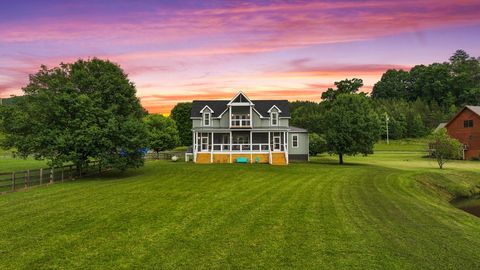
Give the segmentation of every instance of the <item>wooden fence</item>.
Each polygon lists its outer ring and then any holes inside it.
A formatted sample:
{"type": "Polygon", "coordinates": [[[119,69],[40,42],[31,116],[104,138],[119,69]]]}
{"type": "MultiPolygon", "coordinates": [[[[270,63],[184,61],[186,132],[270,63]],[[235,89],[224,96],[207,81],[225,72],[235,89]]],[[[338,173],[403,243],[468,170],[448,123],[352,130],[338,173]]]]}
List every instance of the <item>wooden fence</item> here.
{"type": "Polygon", "coordinates": [[[69,181],[83,177],[98,174],[104,170],[98,162],[90,162],[81,170],[77,170],[76,166],[70,165],[53,168],[43,168],[10,172],[0,173],[0,194],[39,185],[50,184],[57,182],[69,181]]]}
{"type": "Polygon", "coordinates": [[[173,156],[177,156],[178,157],[178,161],[184,161],[185,157],[185,151],[164,151],[162,152],[157,153],[155,152],[150,152],[145,155],[145,159],[148,160],[171,160],[173,156]]]}

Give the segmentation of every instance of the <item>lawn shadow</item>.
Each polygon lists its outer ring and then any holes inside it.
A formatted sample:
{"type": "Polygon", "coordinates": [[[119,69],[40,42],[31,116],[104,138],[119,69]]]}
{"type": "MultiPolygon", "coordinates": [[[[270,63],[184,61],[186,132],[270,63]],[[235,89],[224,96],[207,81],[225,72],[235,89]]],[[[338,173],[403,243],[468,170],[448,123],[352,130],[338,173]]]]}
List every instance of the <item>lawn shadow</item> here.
{"type": "Polygon", "coordinates": [[[82,178],[77,179],[77,180],[86,181],[109,181],[116,180],[125,179],[141,175],[145,173],[145,171],[142,166],[142,168],[129,169],[125,171],[121,171],[116,169],[112,169],[107,171],[102,172],[99,174],[88,176],[86,176],[82,178]]]}
{"type": "Polygon", "coordinates": [[[326,165],[333,166],[345,167],[354,166],[371,166],[371,164],[354,162],[345,161],[345,159],[343,164],[339,164],[339,163],[338,159],[333,159],[329,157],[331,156],[325,156],[321,155],[323,156],[318,156],[312,157],[312,159],[307,163],[312,164],[326,165]]]}

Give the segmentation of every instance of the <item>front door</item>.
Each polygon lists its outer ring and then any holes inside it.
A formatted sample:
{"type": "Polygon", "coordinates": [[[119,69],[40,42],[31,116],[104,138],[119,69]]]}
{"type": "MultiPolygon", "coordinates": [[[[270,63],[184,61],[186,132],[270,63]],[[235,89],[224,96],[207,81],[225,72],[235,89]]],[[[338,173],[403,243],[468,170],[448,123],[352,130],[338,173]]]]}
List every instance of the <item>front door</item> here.
{"type": "Polygon", "coordinates": [[[209,139],[208,134],[201,136],[201,151],[209,151],[209,139]]]}
{"type": "Polygon", "coordinates": [[[273,138],[273,151],[280,151],[281,149],[281,136],[279,135],[274,135],[273,138]]]}

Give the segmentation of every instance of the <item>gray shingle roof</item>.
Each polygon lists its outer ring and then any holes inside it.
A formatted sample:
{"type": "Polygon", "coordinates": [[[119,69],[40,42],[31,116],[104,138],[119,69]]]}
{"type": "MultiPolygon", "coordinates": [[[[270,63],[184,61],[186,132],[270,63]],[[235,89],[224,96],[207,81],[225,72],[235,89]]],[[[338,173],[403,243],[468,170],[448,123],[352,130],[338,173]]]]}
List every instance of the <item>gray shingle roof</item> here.
{"type": "MultiPolygon", "coordinates": [[[[217,117],[227,109],[227,105],[231,100],[194,100],[192,104],[192,110],[191,117],[201,117],[200,111],[206,106],[208,106],[214,111],[212,115],[213,117],[217,117]]],[[[287,100],[252,100],[254,106],[253,108],[259,112],[263,117],[269,117],[268,111],[271,107],[275,105],[281,110],[280,117],[290,117],[289,104],[287,100]]]]}

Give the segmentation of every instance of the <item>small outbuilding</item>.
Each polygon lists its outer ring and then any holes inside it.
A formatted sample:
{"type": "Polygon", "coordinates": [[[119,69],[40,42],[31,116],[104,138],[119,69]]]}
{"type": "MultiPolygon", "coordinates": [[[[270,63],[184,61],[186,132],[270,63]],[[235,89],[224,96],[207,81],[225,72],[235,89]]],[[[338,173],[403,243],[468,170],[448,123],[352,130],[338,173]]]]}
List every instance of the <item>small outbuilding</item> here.
{"type": "Polygon", "coordinates": [[[445,126],[447,130],[449,135],[458,140],[464,145],[464,159],[469,159],[480,158],[480,106],[465,106],[462,110],[455,115],[445,126]]]}

